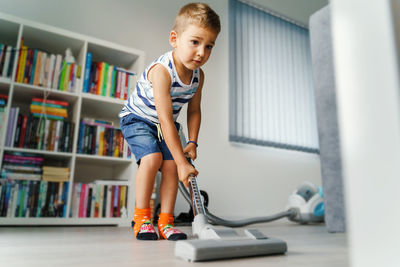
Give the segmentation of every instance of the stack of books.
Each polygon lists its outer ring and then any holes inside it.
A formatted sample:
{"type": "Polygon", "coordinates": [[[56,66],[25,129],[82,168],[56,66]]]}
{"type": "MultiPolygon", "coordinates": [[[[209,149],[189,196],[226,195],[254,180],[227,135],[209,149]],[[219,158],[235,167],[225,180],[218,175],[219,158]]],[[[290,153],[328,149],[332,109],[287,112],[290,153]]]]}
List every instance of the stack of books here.
{"type": "Polygon", "coordinates": [[[20,114],[20,107],[14,107],[10,109],[9,121],[7,129],[5,146],[22,148],[35,149],[59,152],[72,152],[72,144],[74,127],[74,123],[65,120],[67,117],[67,112],[68,102],[53,100],[46,100],[39,98],[33,98],[30,108],[32,113],[29,115],[20,114]]]}
{"type": "Polygon", "coordinates": [[[61,167],[43,166],[43,170],[42,179],[43,181],[60,182],[68,182],[69,180],[70,172],[69,168],[61,167]]]}
{"type": "Polygon", "coordinates": [[[34,154],[30,154],[15,152],[4,152],[3,158],[3,162],[1,172],[1,178],[4,179],[29,180],[35,180],[40,181],[42,177],[42,166],[44,158],[40,156],[34,154]]]}
{"type": "Polygon", "coordinates": [[[43,157],[33,154],[13,152],[5,152],[2,166],[0,184],[0,217],[66,217],[66,208],[69,182],[50,182],[41,180],[42,172],[43,157]]]}
{"type": "Polygon", "coordinates": [[[128,181],[100,180],[90,184],[80,183],[75,183],[73,187],[72,200],[72,204],[70,212],[70,217],[81,218],[127,218],[128,181]]]}
{"type": "Polygon", "coordinates": [[[121,157],[126,158],[130,158],[130,152],[129,147],[124,138],[120,129],[118,128],[114,128],[113,123],[90,118],[83,118],[80,125],[78,141],[77,153],[104,156],[121,157]]]}
{"type": "Polygon", "coordinates": [[[63,120],[67,118],[68,116],[67,110],[69,103],[64,101],[50,100],[46,100],[39,98],[33,98],[30,107],[31,114],[32,114],[36,117],[42,117],[41,114],[44,114],[46,118],[51,119],[59,120],[63,120]]]}
{"type": "Polygon", "coordinates": [[[0,76],[7,78],[11,78],[13,68],[14,64],[14,60],[16,52],[14,51],[16,51],[14,47],[8,45],[0,44],[0,76]]]}
{"type": "Polygon", "coordinates": [[[77,91],[77,85],[79,82],[81,75],[81,66],[74,63],[69,63],[64,60],[60,54],[49,54],[45,52],[29,48],[23,45],[23,38],[21,41],[21,47],[18,60],[15,81],[21,83],[44,87],[64,91],[73,92],[77,91]]]}
{"type": "Polygon", "coordinates": [[[126,70],[115,66],[105,62],[95,62],[91,60],[93,56],[91,52],[88,52],[86,58],[85,70],[84,79],[83,92],[88,93],[109,97],[126,100],[135,85],[135,78],[134,80],[135,73],[126,70]]]}

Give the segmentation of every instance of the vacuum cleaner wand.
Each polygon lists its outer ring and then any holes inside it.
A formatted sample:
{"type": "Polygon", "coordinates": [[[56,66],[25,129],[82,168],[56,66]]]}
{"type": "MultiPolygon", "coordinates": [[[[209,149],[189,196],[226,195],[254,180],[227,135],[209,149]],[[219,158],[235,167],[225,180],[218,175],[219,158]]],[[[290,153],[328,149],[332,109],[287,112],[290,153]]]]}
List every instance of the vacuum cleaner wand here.
{"type": "Polygon", "coordinates": [[[192,208],[194,215],[195,216],[199,214],[206,214],[205,208],[202,201],[200,191],[197,184],[197,179],[194,175],[190,175],[189,178],[188,185],[189,183],[190,194],[192,202],[192,208]]]}

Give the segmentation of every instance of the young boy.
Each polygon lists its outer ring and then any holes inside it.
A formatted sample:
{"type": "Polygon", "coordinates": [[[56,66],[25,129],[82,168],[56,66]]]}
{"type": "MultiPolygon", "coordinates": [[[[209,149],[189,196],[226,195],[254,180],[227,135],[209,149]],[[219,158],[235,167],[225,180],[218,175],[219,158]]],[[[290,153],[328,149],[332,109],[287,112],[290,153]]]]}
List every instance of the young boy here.
{"type": "Polygon", "coordinates": [[[197,156],[197,141],[201,118],[201,111],[200,107],[202,87],[204,83],[204,74],[200,67],[206,63],[220,31],[220,24],[219,17],[207,4],[199,3],[193,3],[183,6],[177,16],[169,38],[173,50],[161,56],[148,66],[138,80],[136,87],[120,113],[121,129],[139,165],[135,182],[135,190],[136,204],[134,213],[133,224],[134,235],[140,240],[157,240],[158,236],[152,224],[149,204],[157,171],[161,170],[162,178],[160,189],[161,209],[158,222],[158,232],[161,239],[174,240],[186,239],[187,235],[174,227],[174,221],[173,212],[177,194],[178,182],[177,178],[187,186],[189,174],[198,175],[197,171],[184,157],[190,157],[193,161],[197,156]],[[188,102],[187,119],[189,141],[183,150],[177,133],[180,126],[176,121],[182,106],[188,102]]]}

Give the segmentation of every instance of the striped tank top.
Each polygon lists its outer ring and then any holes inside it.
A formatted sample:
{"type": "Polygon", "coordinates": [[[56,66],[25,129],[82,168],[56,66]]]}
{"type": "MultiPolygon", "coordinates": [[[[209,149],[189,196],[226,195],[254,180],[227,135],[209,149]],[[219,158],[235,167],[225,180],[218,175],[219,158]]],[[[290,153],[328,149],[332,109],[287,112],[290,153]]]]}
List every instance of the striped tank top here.
{"type": "Polygon", "coordinates": [[[189,85],[182,83],[179,77],[175,67],[172,55],[172,51],[170,51],[161,56],[150,64],[138,79],[136,86],[128,99],[118,117],[123,117],[131,113],[155,123],[159,123],[155,105],[152,85],[147,76],[148,71],[156,64],[160,64],[167,69],[171,77],[170,94],[172,102],[173,116],[174,122],[178,117],[179,113],[185,103],[189,102],[195,93],[200,81],[200,70],[198,69],[193,70],[192,79],[189,85]]]}

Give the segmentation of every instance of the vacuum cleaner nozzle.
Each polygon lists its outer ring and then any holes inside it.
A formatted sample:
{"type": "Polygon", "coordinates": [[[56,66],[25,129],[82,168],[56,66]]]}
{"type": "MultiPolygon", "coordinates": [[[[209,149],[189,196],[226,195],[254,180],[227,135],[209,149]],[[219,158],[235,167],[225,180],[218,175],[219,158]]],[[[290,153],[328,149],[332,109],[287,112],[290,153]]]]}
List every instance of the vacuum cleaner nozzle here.
{"type": "Polygon", "coordinates": [[[265,239],[238,239],[234,240],[230,239],[219,239],[201,240],[203,239],[178,241],[175,247],[175,255],[187,261],[201,261],[222,259],[229,258],[234,258],[256,256],[265,255],[282,254],[287,251],[287,243],[279,239],[271,238],[265,239]]]}

